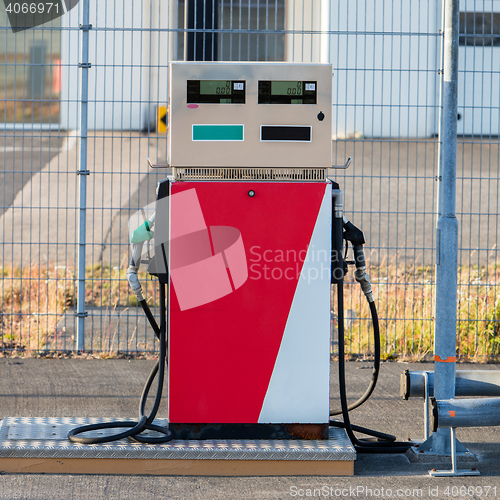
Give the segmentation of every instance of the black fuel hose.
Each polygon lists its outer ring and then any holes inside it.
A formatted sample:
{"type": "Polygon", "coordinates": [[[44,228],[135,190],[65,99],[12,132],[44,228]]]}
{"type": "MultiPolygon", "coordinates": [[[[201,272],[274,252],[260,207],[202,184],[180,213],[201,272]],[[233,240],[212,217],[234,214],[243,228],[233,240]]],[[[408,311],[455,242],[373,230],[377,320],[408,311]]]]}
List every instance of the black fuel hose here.
{"type": "MultiPolygon", "coordinates": [[[[337,283],[338,295],[338,335],[339,357],[339,378],[340,396],[343,420],[344,420],[342,427],[344,427],[357,452],[362,453],[404,453],[415,443],[409,442],[400,442],[392,440],[393,436],[389,439],[375,442],[363,439],[359,439],[355,436],[353,431],[355,430],[350,422],[349,411],[347,403],[345,372],[344,317],[343,279],[337,283]]],[[[370,302],[370,309],[375,320],[378,324],[378,316],[374,302],[370,302]]],[[[336,426],[336,422],[330,422],[330,425],[336,426]]]]}
{"type": "MultiPolygon", "coordinates": [[[[166,360],[166,332],[167,328],[166,321],[166,295],[165,284],[160,283],[160,325],[159,329],[160,347],[159,358],[152,370],[145,385],[141,396],[138,422],[132,421],[116,421],[82,426],[71,430],[68,434],[68,439],[73,442],[83,444],[97,444],[115,441],[120,439],[129,438],[135,441],[148,444],[157,444],[169,441],[173,438],[172,432],[168,428],[153,424],[161,402],[162,392],[164,383],[166,360]],[[87,432],[112,428],[129,428],[128,430],[111,436],[95,437],[83,437],[78,435],[87,432]],[[157,374],[159,374],[157,390],[153,407],[149,415],[145,415],[145,408],[149,392],[152,384],[157,374]],[[159,437],[141,436],[139,434],[146,430],[155,431],[164,435],[159,437]]],[[[146,313],[156,333],[153,323],[157,326],[147,304],[145,305],[151,316],[146,313]]]]}
{"type": "Polygon", "coordinates": [[[145,299],[141,300],[140,299],[140,304],[157,338],[160,339],[160,329],[157,324],[155,319],[145,299]]]}
{"type": "MultiPolygon", "coordinates": [[[[364,394],[354,403],[348,406],[348,411],[354,410],[367,401],[375,389],[378,379],[380,368],[380,334],[378,316],[374,302],[369,302],[374,332],[374,359],[371,380],[364,394]]],[[[330,411],[330,417],[342,414],[342,408],[330,411]]],[[[340,335],[340,327],[339,329],[339,337],[340,335]]],[[[339,320],[339,326],[340,324],[340,318],[339,320]]]]}
{"type": "MultiPolygon", "coordinates": [[[[365,427],[360,426],[350,423],[351,427],[353,431],[365,434],[380,439],[390,441],[396,441],[396,437],[393,435],[369,429],[365,427]]],[[[330,426],[342,428],[346,429],[346,424],[343,422],[331,420],[330,422],[330,426]]]]}

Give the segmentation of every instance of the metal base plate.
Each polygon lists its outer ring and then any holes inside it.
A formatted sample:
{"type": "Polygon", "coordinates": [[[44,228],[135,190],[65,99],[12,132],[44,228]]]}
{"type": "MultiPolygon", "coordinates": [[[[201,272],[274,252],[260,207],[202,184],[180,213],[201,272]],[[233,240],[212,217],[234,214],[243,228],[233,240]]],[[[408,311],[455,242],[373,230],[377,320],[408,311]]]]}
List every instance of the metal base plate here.
{"type": "Polygon", "coordinates": [[[477,476],[481,473],[476,469],[466,469],[464,470],[433,470],[429,471],[429,475],[435,477],[445,477],[466,476],[477,476]]]}
{"type": "MultiPolygon", "coordinates": [[[[79,418],[6,418],[0,425],[0,458],[57,458],[144,459],[203,460],[298,461],[353,461],[356,457],[356,453],[344,429],[330,427],[328,440],[202,440],[175,440],[159,445],[145,445],[125,440],[97,445],[83,445],[70,442],[67,438],[67,433],[73,428],[84,425],[111,421],[115,419],[79,418]]],[[[103,436],[120,432],[120,429],[107,429],[85,434],[103,436]]],[[[167,425],[167,420],[155,420],[158,425],[167,425]]]]}

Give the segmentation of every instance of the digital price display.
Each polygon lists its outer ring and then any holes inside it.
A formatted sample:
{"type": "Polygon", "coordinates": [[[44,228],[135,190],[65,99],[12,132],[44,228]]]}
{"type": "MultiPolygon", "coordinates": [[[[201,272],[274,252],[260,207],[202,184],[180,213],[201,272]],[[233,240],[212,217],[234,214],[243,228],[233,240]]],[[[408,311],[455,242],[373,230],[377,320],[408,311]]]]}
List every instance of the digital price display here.
{"type": "Polygon", "coordinates": [[[271,81],[271,95],[288,96],[303,96],[303,81],[271,81]]]}
{"type": "Polygon", "coordinates": [[[236,103],[245,104],[245,81],[219,80],[187,80],[187,103],[206,103],[227,104],[236,103]]]}
{"type": "Polygon", "coordinates": [[[258,81],[258,104],[317,104],[317,82],[313,81],[258,81]]]}

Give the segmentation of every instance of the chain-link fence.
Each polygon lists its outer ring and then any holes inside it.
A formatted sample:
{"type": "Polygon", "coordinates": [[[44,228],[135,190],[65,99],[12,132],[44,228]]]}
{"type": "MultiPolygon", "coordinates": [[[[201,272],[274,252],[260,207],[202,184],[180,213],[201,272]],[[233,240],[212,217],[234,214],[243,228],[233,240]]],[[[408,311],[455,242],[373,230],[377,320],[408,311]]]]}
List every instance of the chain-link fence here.
{"type": "MultiPolygon", "coordinates": [[[[160,164],[166,159],[169,61],[200,60],[318,62],[333,64],[333,164],[343,164],[349,155],[354,159],[348,171],[329,171],[345,192],[346,216],[365,231],[372,279],[383,333],[383,351],[387,356],[432,353],[435,288],[435,239],[443,48],[442,1],[350,0],[345,2],[324,0],[113,0],[105,2],[90,0],[55,2],[61,14],[28,29],[19,21],[24,3],[5,0],[5,10],[0,7],[0,115],[3,140],[0,144],[0,233],[2,240],[0,263],[0,350],[65,351],[81,348],[105,353],[154,351],[156,344],[125,277],[129,251],[128,219],[155,199],[156,183],[166,175],[166,170],[150,170],[145,156],[160,164]]],[[[457,216],[459,220],[459,268],[458,351],[464,356],[491,356],[500,353],[499,237],[500,123],[500,0],[467,0],[460,3],[457,181],[457,216]]],[[[370,352],[370,316],[356,285],[348,283],[346,295],[348,346],[352,355],[370,352]]],[[[141,275],[151,306],[156,304],[156,282],[148,279],[144,270],[141,275]]],[[[23,23],[37,23],[26,14],[23,23]]]]}

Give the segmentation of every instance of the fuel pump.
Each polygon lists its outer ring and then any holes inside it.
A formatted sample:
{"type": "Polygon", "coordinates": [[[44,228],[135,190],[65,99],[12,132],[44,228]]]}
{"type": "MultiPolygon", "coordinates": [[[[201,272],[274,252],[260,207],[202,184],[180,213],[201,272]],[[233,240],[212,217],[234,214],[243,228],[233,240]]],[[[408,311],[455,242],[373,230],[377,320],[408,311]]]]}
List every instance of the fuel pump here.
{"type": "Polygon", "coordinates": [[[126,431],[109,438],[86,438],[78,435],[98,427],[87,426],[70,431],[69,438],[75,442],[94,443],[129,437],[141,442],[163,442],[174,438],[187,439],[251,438],[270,439],[328,439],[330,424],[344,427],[359,451],[380,451],[382,444],[356,439],[352,430],[364,432],[386,441],[391,452],[408,448],[412,443],[396,443],[393,436],[350,425],[348,411],[366,401],[375,388],[380,364],[380,345],[377,316],[363,252],[364,234],[344,218],[341,187],[326,176],[331,166],[331,146],[332,66],[322,64],[177,62],[170,65],[170,97],[167,162],[173,173],[158,184],[155,214],[134,231],[131,240],[133,247],[127,278],[160,342],[160,355],[143,392],[138,422],[111,422],[106,427],[128,427],[126,431]],[[355,277],[369,301],[375,329],[375,360],[372,381],[364,396],[348,409],[345,391],[343,326],[343,282],[348,264],[355,264],[355,277]],[[330,320],[332,283],[338,290],[340,388],[342,410],[330,413],[330,320]],[[137,274],[145,241],[154,240],[154,255],[148,260],[148,272],[158,278],[160,290],[160,323],[159,327],[146,302],[137,274]],[[153,423],[162,397],[163,377],[168,377],[168,429],[153,423]],[[160,380],[153,410],[145,416],[145,401],[156,374],[160,380]],[[139,435],[145,430],[160,432],[159,438],[139,435]],[[351,244],[355,260],[347,261],[347,245],[351,244]],[[342,413],[344,423],[330,420],[335,413],[342,413]]]}

